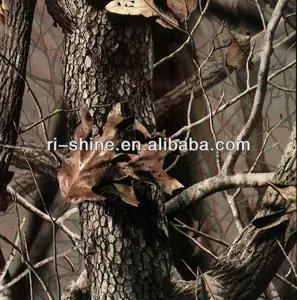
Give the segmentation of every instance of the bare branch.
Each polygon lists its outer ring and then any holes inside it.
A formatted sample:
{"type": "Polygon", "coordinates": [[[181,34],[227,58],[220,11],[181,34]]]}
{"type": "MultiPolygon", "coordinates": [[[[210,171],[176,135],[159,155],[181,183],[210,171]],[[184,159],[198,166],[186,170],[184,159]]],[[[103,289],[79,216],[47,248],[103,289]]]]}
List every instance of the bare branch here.
{"type": "MultiPolygon", "coordinates": [[[[277,5],[274,11],[268,24],[264,39],[263,51],[261,57],[261,61],[259,70],[258,74],[257,87],[252,109],[249,119],[235,140],[243,141],[248,139],[257,124],[258,120],[261,115],[266,93],[267,85],[270,62],[270,57],[272,53],[273,49],[273,39],[275,31],[280,20],[286,4],[289,0],[280,0],[277,5]]],[[[227,157],[224,163],[222,170],[225,174],[229,174],[232,172],[236,162],[241,152],[241,151],[236,150],[230,152],[227,157]]]]}
{"type": "Polygon", "coordinates": [[[190,187],[173,198],[165,204],[167,216],[181,209],[194,202],[197,202],[214,193],[221,191],[225,189],[229,189],[240,186],[245,187],[254,187],[267,186],[268,182],[272,180],[274,173],[249,173],[245,174],[227,175],[220,174],[205,180],[190,187]]]}
{"type": "MultiPolygon", "coordinates": [[[[54,300],[54,299],[50,291],[47,286],[39,275],[35,270],[34,266],[32,266],[30,262],[23,256],[21,250],[17,247],[4,236],[0,234],[0,239],[2,240],[9,245],[18,252],[21,256],[24,262],[27,266],[29,270],[33,273],[41,284],[47,296],[50,300],[54,300]]],[[[4,288],[3,286],[2,288],[4,288]]]]}
{"type": "MultiPolygon", "coordinates": [[[[169,114],[171,109],[176,109],[188,101],[191,91],[192,87],[197,83],[196,75],[191,76],[193,77],[186,79],[185,82],[178,86],[173,90],[162,97],[158,99],[154,102],[156,109],[156,119],[161,120],[168,114],[169,114]]],[[[205,91],[226,79],[228,75],[225,68],[223,60],[216,60],[207,64],[203,70],[202,75],[205,91]]],[[[275,41],[274,48],[276,49],[280,48],[290,41],[295,37],[295,32],[289,35],[289,37],[285,38],[282,37],[281,40],[275,41]]],[[[260,52],[256,52],[251,62],[255,65],[260,61],[260,52]]],[[[194,91],[194,96],[198,97],[202,95],[202,88],[198,85],[194,91]]],[[[262,34],[258,34],[258,35],[252,38],[250,42],[263,40],[262,34]]],[[[276,73],[273,77],[277,76],[280,73],[276,73]]],[[[256,90],[256,86],[252,89],[252,90],[256,90]]],[[[230,106],[228,104],[224,109],[230,106]]],[[[246,93],[240,97],[240,98],[247,94],[246,93]]],[[[248,94],[250,91],[248,89],[248,94]]]]}
{"type": "Polygon", "coordinates": [[[209,250],[206,248],[195,239],[187,234],[176,226],[176,225],[171,222],[170,225],[180,233],[185,236],[200,248],[206,253],[208,254],[217,261],[218,259],[218,257],[209,250]]]}
{"type": "MultiPolygon", "coordinates": [[[[30,272],[30,268],[27,268],[27,269],[6,284],[2,286],[0,286],[0,292],[1,292],[11,287],[18,282],[23,278],[30,272]]],[[[54,256],[51,256],[33,265],[33,269],[37,269],[49,263],[54,261],[54,256]]],[[[82,244],[77,244],[79,245],[75,246],[68,250],[62,253],[57,255],[57,258],[63,258],[70,253],[74,251],[79,250],[82,246],[82,244]]]]}
{"type": "MultiPolygon", "coordinates": [[[[17,193],[9,186],[7,186],[7,192],[11,194],[12,196],[16,196],[16,201],[26,209],[31,212],[37,215],[43,219],[49,222],[51,222],[51,217],[41,211],[29,203],[27,200],[17,193]]],[[[58,227],[67,234],[72,241],[76,244],[77,243],[75,242],[80,240],[80,236],[79,236],[71,231],[63,224],[64,218],[57,219],[53,218],[53,219],[58,227]]],[[[71,211],[71,213],[77,212],[79,210],[76,208],[71,211]]]]}
{"type": "Polygon", "coordinates": [[[186,225],[186,224],[175,218],[173,219],[177,222],[179,223],[174,225],[180,228],[186,229],[193,232],[194,233],[198,234],[206,238],[216,242],[226,247],[227,247],[231,246],[226,242],[220,239],[216,238],[201,231],[195,229],[191,227],[186,225]]]}

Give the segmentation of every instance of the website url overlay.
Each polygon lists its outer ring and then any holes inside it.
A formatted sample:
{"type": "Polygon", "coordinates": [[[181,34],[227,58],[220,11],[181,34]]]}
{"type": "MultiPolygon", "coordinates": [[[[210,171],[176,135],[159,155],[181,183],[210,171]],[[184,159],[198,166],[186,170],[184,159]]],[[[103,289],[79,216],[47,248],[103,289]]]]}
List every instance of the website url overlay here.
{"type": "Polygon", "coordinates": [[[156,151],[158,150],[187,152],[192,151],[248,151],[250,150],[250,145],[249,141],[241,141],[237,140],[233,141],[217,141],[215,145],[211,146],[208,141],[200,141],[198,142],[190,138],[186,141],[168,138],[160,138],[157,140],[152,140],[146,143],[147,144],[142,144],[138,141],[123,141],[120,145],[116,145],[113,141],[96,141],[91,138],[87,141],[80,139],[77,141],[71,141],[67,144],[59,144],[56,137],[52,141],[48,141],[47,146],[47,150],[57,150],[63,148],[67,148],[71,151],[83,150],[86,151],[131,151],[133,152],[142,150],[143,151],[156,151]]]}

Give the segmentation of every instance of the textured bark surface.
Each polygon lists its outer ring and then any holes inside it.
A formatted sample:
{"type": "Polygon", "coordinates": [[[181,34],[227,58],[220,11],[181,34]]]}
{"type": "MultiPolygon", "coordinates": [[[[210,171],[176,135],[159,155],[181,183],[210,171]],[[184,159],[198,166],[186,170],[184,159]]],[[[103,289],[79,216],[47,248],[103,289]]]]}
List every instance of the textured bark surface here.
{"type": "MultiPolygon", "coordinates": [[[[151,30],[147,20],[140,18],[125,18],[109,15],[101,9],[81,1],[80,5],[72,3],[72,7],[76,7],[76,18],[74,24],[75,29],[66,28],[65,53],[65,81],[64,92],[65,104],[71,108],[77,108],[85,102],[90,108],[97,122],[99,131],[104,123],[109,107],[97,108],[100,105],[123,102],[124,113],[134,115],[142,122],[152,130],[155,126],[153,110],[151,85],[152,77],[153,53],[151,30]]],[[[91,299],[163,299],[168,295],[170,287],[171,264],[170,249],[162,196],[159,191],[135,186],[136,192],[141,203],[138,208],[130,207],[118,199],[109,199],[102,203],[95,203],[85,202],[80,208],[82,233],[85,244],[84,248],[86,269],[88,274],[91,299]]],[[[71,9],[71,0],[64,12],[66,16],[71,9]]],[[[78,120],[73,117],[70,121],[70,129],[78,120]]],[[[67,22],[60,21],[62,26],[67,22]]],[[[58,10],[64,6],[59,4],[58,10]]],[[[52,6],[54,1],[48,1],[52,6]]]]}
{"type": "MultiPolygon", "coordinates": [[[[11,1],[6,1],[7,9],[5,12],[5,30],[3,39],[0,48],[0,78],[1,76],[0,89],[0,144],[14,145],[16,143],[17,135],[15,128],[18,126],[24,89],[24,82],[21,76],[25,78],[25,73],[27,61],[30,42],[30,35],[32,26],[33,16],[36,0],[22,1],[11,1]]],[[[13,175],[8,169],[11,158],[12,151],[8,148],[4,148],[0,147],[0,211],[5,211],[8,205],[5,193],[7,184],[9,183],[13,175]]],[[[18,299],[12,289],[0,293],[0,299],[18,299]]],[[[0,248],[0,271],[5,266],[5,261],[0,248]]],[[[8,272],[4,279],[0,284],[1,286],[11,279],[8,272]]]]}
{"type": "MultiPolygon", "coordinates": [[[[226,289],[230,299],[244,300],[253,299],[257,299],[263,291],[264,287],[268,285],[284,260],[284,256],[276,240],[279,240],[285,249],[289,252],[295,242],[297,237],[293,237],[285,247],[284,238],[286,229],[288,224],[282,223],[267,229],[256,228],[253,224],[246,227],[233,243],[231,247],[221,256],[220,260],[212,269],[209,274],[217,279],[220,284],[226,289]]],[[[290,139],[277,170],[273,181],[275,182],[296,185],[296,163],[292,165],[292,158],[296,157],[296,128],[293,129],[290,139]]],[[[268,207],[272,208],[275,203],[282,197],[270,187],[266,193],[262,201],[262,207],[255,217],[264,216],[268,214],[268,207]]]]}
{"type": "MultiPolygon", "coordinates": [[[[0,87],[0,144],[14,145],[16,142],[17,134],[14,126],[18,127],[24,89],[24,81],[21,77],[25,77],[26,68],[28,55],[33,17],[36,0],[18,1],[6,0],[7,9],[5,12],[5,28],[4,37],[0,47],[0,74],[1,78],[0,87]]],[[[5,211],[7,207],[7,201],[3,195],[11,178],[12,174],[8,172],[8,168],[11,158],[11,149],[0,147],[0,210],[5,211]]]]}
{"type": "MultiPolygon", "coordinates": [[[[56,19],[63,28],[65,35],[65,80],[64,93],[65,105],[71,108],[79,108],[84,102],[89,106],[98,126],[94,133],[98,132],[104,123],[109,107],[105,105],[122,101],[126,114],[133,112],[137,118],[152,129],[155,125],[153,113],[151,86],[153,57],[151,32],[147,21],[141,18],[112,16],[107,14],[99,6],[83,0],[78,4],[74,1],[62,1],[47,0],[51,13],[58,12],[56,19]]],[[[163,200],[160,192],[135,185],[135,191],[141,203],[138,208],[128,206],[117,198],[111,198],[101,203],[84,202],[80,207],[80,211],[86,268],[88,276],[91,299],[200,299],[196,293],[200,289],[199,280],[190,282],[180,281],[171,286],[171,256],[163,200]]],[[[252,300],[257,298],[263,291],[284,259],[274,237],[283,242],[286,223],[266,230],[257,229],[254,225],[248,226],[221,258],[208,274],[214,277],[227,291],[228,299],[252,300]]],[[[276,180],[282,180],[285,175],[295,180],[289,171],[283,168],[289,158],[286,152],[277,172],[276,180]]],[[[78,121],[76,115],[70,119],[71,135],[78,121]]],[[[269,191],[264,200],[279,197],[275,192],[269,191]]],[[[289,147],[291,156],[297,154],[291,140],[289,147]]]]}

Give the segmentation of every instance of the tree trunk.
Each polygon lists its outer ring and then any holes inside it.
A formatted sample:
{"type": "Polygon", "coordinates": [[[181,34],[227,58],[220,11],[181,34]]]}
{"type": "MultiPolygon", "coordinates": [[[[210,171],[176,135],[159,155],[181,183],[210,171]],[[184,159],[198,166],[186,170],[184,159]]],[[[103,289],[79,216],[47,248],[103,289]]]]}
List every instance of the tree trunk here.
{"type": "MultiPolygon", "coordinates": [[[[65,85],[64,92],[65,104],[71,108],[78,108],[81,104],[86,103],[94,115],[99,131],[105,121],[107,113],[110,108],[98,108],[98,105],[125,102],[123,106],[125,115],[134,115],[152,131],[155,126],[153,111],[151,82],[152,78],[153,55],[152,35],[149,23],[145,18],[111,16],[100,8],[95,8],[83,1],[77,7],[77,27],[74,31],[69,27],[64,29],[66,39],[65,44],[65,85]]],[[[168,295],[170,286],[171,264],[170,249],[162,194],[157,190],[142,186],[136,188],[136,193],[141,203],[138,208],[131,207],[117,199],[109,199],[102,203],[91,203],[86,201],[80,208],[82,232],[84,243],[85,263],[88,274],[91,299],[164,299],[168,295]]],[[[71,128],[74,129],[74,122],[70,119],[71,128]]]]}
{"type": "MultiPolygon", "coordinates": [[[[26,76],[26,69],[28,54],[30,43],[30,37],[36,0],[20,1],[6,0],[7,9],[4,11],[5,15],[5,29],[3,38],[0,49],[0,73],[1,77],[0,90],[0,144],[9,145],[15,145],[17,137],[16,129],[19,123],[24,87],[24,79],[26,76]]],[[[13,175],[8,170],[12,152],[11,148],[0,147],[0,211],[5,211],[7,208],[7,201],[4,195],[6,190],[6,187],[13,175]]]]}
{"type": "MultiPolygon", "coordinates": [[[[15,145],[17,138],[16,128],[18,128],[24,90],[24,79],[26,75],[26,68],[30,41],[30,37],[36,0],[20,1],[7,0],[6,3],[7,8],[4,12],[5,16],[4,20],[5,24],[5,30],[0,49],[0,74],[1,78],[0,87],[0,145],[15,145]]],[[[7,184],[9,183],[13,175],[8,169],[10,163],[12,152],[12,148],[5,148],[0,146],[0,211],[6,211],[8,203],[5,193],[7,184]]],[[[0,299],[12,299],[13,296],[11,292],[13,289],[0,293],[0,299]]],[[[0,250],[0,270],[4,269],[5,261],[1,249],[0,250]]],[[[8,272],[0,286],[4,284],[10,277],[8,272]]]]}

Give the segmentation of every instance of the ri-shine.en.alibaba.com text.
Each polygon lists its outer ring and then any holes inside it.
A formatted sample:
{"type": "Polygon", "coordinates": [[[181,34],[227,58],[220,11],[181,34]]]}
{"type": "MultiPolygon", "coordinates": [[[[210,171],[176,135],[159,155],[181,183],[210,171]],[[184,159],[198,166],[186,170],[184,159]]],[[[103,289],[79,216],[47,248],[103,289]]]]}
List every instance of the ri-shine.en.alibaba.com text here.
{"type": "Polygon", "coordinates": [[[70,151],[82,150],[89,151],[136,151],[153,151],[162,150],[186,152],[193,151],[232,151],[236,150],[241,151],[250,151],[250,145],[249,141],[242,141],[238,140],[232,141],[217,141],[215,145],[210,145],[209,141],[197,141],[190,138],[185,141],[176,139],[166,138],[160,138],[157,140],[151,140],[146,144],[142,144],[138,141],[123,141],[120,146],[115,144],[113,141],[106,141],[94,140],[91,138],[87,141],[80,139],[77,141],[71,141],[67,144],[59,144],[57,138],[55,138],[51,141],[48,141],[47,146],[48,150],[57,150],[61,148],[69,148],[70,151]]]}

